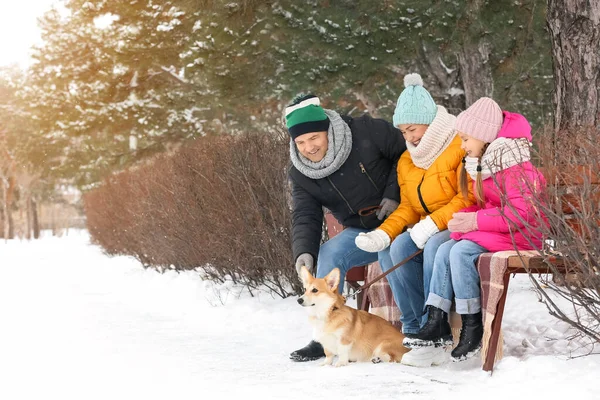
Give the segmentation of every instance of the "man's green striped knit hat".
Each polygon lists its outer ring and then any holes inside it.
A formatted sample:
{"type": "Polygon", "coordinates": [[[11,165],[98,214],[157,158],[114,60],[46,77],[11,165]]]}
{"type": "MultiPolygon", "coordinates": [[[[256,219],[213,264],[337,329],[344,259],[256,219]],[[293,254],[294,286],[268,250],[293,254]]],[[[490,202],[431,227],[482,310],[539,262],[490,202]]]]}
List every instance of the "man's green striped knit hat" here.
{"type": "Polygon", "coordinates": [[[307,133],[316,132],[328,131],[330,122],[324,110],[320,105],[320,99],[314,95],[310,94],[297,96],[290,105],[286,107],[285,111],[286,125],[292,139],[307,133]]]}

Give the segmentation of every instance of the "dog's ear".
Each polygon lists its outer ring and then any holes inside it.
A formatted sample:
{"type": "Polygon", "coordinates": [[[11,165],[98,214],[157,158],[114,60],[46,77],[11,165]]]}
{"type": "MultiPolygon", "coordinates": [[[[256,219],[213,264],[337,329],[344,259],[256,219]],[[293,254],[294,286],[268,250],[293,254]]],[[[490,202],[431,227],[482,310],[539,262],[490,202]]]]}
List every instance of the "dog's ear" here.
{"type": "Polygon", "coordinates": [[[307,288],[314,279],[314,278],[307,268],[304,266],[302,266],[300,272],[300,278],[302,282],[304,288],[307,288]]]}
{"type": "Polygon", "coordinates": [[[340,279],[340,272],[338,268],[335,268],[324,278],[327,284],[332,291],[336,291],[338,287],[340,279]]]}

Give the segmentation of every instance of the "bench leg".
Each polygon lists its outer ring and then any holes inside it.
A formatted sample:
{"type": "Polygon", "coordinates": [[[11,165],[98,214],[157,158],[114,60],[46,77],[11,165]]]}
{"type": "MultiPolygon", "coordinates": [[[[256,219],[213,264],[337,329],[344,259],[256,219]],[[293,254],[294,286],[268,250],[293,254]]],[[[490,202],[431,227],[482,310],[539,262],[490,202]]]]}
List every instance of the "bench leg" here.
{"type": "Polygon", "coordinates": [[[362,304],[364,300],[364,292],[360,292],[356,297],[357,305],[357,309],[362,309],[362,304]]]}
{"type": "Polygon", "coordinates": [[[370,288],[365,292],[363,292],[358,295],[360,299],[359,303],[357,304],[360,304],[360,310],[362,310],[368,312],[368,311],[370,307],[370,300],[368,292],[370,288]]]}
{"type": "Polygon", "coordinates": [[[505,273],[503,278],[504,290],[499,300],[495,317],[492,323],[492,329],[489,347],[488,349],[486,358],[484,362],[483,369],[484,371],[493,372],[495,357],[498,345],[501,328],[501,326],[505,305],[510,277],[510,273],[505,273]]]}

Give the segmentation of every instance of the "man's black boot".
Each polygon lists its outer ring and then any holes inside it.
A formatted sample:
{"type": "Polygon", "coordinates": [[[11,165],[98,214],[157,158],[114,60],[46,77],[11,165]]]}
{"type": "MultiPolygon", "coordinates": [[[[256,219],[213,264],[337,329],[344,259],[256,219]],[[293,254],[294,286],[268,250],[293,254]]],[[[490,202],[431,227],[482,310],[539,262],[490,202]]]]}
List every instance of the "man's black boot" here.
{"type": "Polygon", "coordinates": [[[480,312],[476,314],[465,314],[461,315],[462,321],[462,327],[459,342],[457,346],[451,353],[453,361],[462,361],[472,357],[478,352],[481,347],[481,342],[483,335],[483,330],[482,313],[480,312]]]}
{"type": "Polygon", "coordinates": [[[302,362],[316,360],[325,357],[324,349],[321,344],[313,340],[306,346],[301,349],[295,351],[290,354],[290,359],[297,362],[302,362]]]}
{"type": "Polygon", "coordinates": [[[434,306],[428,305],[428,319],[425,325],[420,330],[416,336],[416,338],[405,338],[403,342],[403,346],[410,348],[416,348],[433,346],[440,347],[453,344],[451,328],[448,322],[448,314],[442,310],[434,306]]]}

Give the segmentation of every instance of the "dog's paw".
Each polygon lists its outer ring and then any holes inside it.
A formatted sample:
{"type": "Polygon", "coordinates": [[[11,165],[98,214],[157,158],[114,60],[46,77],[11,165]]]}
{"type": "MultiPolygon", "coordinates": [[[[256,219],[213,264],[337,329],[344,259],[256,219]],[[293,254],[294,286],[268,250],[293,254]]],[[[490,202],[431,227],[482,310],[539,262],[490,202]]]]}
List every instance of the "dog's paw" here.
{"type": "Polygon", "coordinates": [[[377,364],[377,363],[381,363],[382,361],[382,359],[378,357],[375,357],[371,359],[372,363],[377,364]]]}
{"type": "Polygon", "coordinates": [[[333,357],[330,358],[328,357],[318,365],[323,366],[331,365],[333,362],[333,357]]]}
{"type": "Polygon", "coordinates": [[[334,365],[335,367],[339,367],[346,366],[349,364],[349,361],[345,360],[346,361],[338,360],[334,365]]]}

